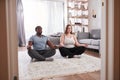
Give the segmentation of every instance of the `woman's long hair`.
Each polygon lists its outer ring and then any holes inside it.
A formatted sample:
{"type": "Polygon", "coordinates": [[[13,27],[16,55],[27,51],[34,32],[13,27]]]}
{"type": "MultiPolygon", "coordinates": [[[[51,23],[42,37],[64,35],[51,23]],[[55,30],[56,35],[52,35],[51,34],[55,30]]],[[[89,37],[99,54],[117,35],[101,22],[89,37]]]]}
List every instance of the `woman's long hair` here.
{"type": "Polygon", "coordinates": [[[69,23],[68,25],[67,23],[66,28],[64,33],[67,34],[67,30],[70,25],[71,27],[71,32],[70,32],[72,35],[72,27],[69,23]]]}

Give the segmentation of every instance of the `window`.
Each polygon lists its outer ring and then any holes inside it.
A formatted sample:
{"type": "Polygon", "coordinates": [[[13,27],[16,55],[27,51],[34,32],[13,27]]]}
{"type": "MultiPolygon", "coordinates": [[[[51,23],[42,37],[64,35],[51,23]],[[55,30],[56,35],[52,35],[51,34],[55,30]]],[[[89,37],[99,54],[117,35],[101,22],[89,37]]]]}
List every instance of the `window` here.
{"type": "Polygon", "coordinates": [[[44,0],[46,1],[42,0],[43,1],[39,0],[22,0],[23,4],[24,11],[24,15],[25,31],[27,41],[30,37],[30,36],[35,34],[35,27],[38,25],[42,26],[43,30],[43,34],[46,35],[48,35],[59,32],[63,32],[64,28],[64,24],[63,19],[64,21],[63,15],[64,17],[63,11],[64,13],[63,8],[64,10],[63,6],[64,8],[63,2],[57,1],[50,1],[44,0]]]}

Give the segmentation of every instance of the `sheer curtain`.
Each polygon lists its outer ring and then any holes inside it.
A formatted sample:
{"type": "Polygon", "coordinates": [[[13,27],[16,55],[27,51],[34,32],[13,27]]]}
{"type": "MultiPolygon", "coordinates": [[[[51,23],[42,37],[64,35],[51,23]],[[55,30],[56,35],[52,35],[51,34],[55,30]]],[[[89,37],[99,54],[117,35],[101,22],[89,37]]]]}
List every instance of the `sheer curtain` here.
{"type": "Polygon", "coordinates": [[[26,44],[25,36],[24,23],[24,18],[23,9],[23,5],[21,0],[17,0],[17,11],[16,9],[17,13],[17,22],[18,36],[18,44],[21,48],[21,46],[25,46],[26,44]]]}
{"type": "Polygon", "coordinates": [[[48,27],[47,30],[48,28],[47,33],[50,34],[58,32],[63,32],[63,28],[64,24],[63,19],[64,21],[63,16],[63,3],[59,2],[49,2],[51,1],[47,2],[48,6],[47,4],[48,8],[48,14],[49,12],[48,17],[48,22],[47,20],[48,24],[47,25],[48,27]]]}
{"type": "Polygon", "coordinates": [[[49,1],[45,0],[46,1],[42,0],[23,0],[24,16],[25,28],[26,38],[27,42],[28,40],[30,37],[30,36],[35,34],[35,27],[38,25],[42,26],[43,30],[43,34],[45,35],[48,35],[53,34],[59,32],[63,32],[64,26],[64,20],[63,16],[64,18],[63,12],[64,14],[64,9],[63,11],[64,7],[63,2],[59,1],[51,1],[47,0],[49,1]]]}

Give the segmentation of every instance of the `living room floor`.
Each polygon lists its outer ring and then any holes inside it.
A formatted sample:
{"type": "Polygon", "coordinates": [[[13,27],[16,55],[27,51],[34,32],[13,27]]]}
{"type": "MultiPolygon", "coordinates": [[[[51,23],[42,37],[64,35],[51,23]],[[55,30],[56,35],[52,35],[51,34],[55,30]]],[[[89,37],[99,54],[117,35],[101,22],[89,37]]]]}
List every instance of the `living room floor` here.
{"type": "MultiPolygon", "coordinates": [[[[92,72],[80,74],[78,76],[78,74],[70,76],[58,77],[56,78],[44,79],[41,80],[100,80],[100,71],[94,71],[96,72],[92,72]]],[[[100,58],[100,55],[98,54],[101,54],[96,51],[87,49],[85,53],[92,56],[100,58]]],[[[26,47],[18,47],[18,51],[25,51],[26,49],[26,47]]]]}

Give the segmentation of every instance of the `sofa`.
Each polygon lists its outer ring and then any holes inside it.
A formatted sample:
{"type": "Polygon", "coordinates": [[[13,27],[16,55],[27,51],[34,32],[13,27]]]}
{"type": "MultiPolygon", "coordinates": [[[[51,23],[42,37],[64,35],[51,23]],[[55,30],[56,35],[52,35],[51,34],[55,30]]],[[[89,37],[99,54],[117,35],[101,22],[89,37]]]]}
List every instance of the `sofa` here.
{"type": "Polygon", "coordinates": [[[79,43],[84,44],[88,44],[88,48],[87,46],[88,49],[92,49],[100,51],[100,46],[101,34],[101,30],[99,29],[93,29],[89,32],[77,32],[77,38],[79,43]]]}
{"type": "MultiPolygon", "coordinates": [[[[89,32],[77,32],[77,35],[76,35],[79,43],[84,44],[88,44],[88,48],[87,46],[88,49],[98,50],[99,51],[100,50],[100,46],[101,34],[101,30],[99,29],[93,29],[89,32]]],[[[49,35],[48,37],[51,42],[55,45],[59,45],[60,41],[60,37],[62,33],[55,33],[57,34],[49,35]]]]}
{"type": "Polygon", "coordinates": [[[59,45],[60,43],[60,36],[64,33],[60,32],[57,32],[59,33],[55,33],[51,35],[48,35],[49,40],[55,45],[59,45]]]}

